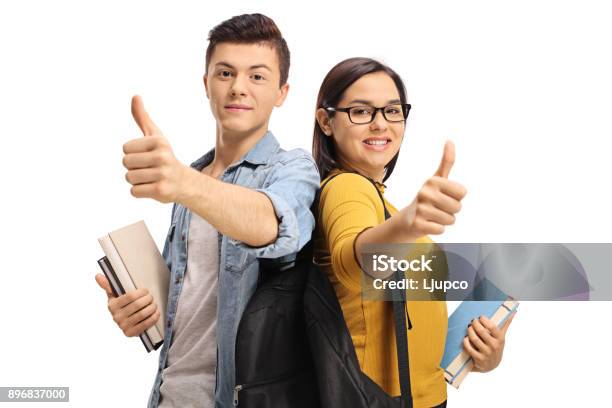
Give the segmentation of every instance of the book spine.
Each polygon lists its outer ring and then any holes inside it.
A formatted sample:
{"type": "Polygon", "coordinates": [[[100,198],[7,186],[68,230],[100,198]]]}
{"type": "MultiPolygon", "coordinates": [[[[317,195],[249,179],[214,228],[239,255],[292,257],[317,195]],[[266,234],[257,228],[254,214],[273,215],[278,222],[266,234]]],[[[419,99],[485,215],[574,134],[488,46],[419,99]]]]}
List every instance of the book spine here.
{"type": "Polygon", "coordinates": [[[125,293],[125,291],[117,279],[112,267],[108,261],[108,257],[103,257],[97,261],[102,271],[106,278],[109,282],[114,296],[116,297],[120,296],[125,293]]]}

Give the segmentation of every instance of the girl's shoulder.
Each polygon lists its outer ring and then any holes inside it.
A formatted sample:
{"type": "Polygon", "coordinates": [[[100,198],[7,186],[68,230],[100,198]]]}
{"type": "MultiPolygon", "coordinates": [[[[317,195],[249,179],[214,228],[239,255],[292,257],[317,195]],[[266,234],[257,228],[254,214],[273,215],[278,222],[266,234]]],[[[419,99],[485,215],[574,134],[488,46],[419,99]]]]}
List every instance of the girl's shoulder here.
{"type": "Polygon", "coordinates": [[[321,187],[323,187],[323,191],[333,190],[336,191],[343,191],[364,193],[364,192],[373,194],[374,196],[378,196],[377,187],[381,193],[384,191],[381,184],[379,188],[377,184],[366,177],[354,172],[349,172],[337,170],[332,170],[327,177],[324,178],[321,182],[321,187]]]}
{"type": "MultiPolygon", "coordinates": [[[[356,211],[362,211],[364,217],[373,214],[378,219],[384,219],[384,207],[382,199],[382,190],[377,190],[377,186],[367,178],[356,173],[346,172],[333,172],[321,182],[322,189],[320,193],[318,207],[321,214],[327,214],[336,213],[341,207],[343,212],[348,211],[352,213],[356,211]]],[[[385,201],[388,209],[389,204],[385,201]]]]}

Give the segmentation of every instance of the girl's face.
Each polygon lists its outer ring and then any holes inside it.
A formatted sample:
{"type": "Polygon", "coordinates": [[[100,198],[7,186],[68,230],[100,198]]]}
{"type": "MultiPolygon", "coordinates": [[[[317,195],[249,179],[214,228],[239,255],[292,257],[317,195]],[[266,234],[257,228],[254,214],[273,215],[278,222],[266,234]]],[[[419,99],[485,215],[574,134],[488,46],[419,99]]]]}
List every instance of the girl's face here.
{"type": "MultiPolygon", "coordinates": [[[[385,119],[381,111],[377,112],[372,122],[365,124],[356,124],[351,122],[348,112],[335,112],[334,116],[330,119],[325,109],[318,109],[317,114],[317,119],[321,128],[328,137],[332,137],[338,154],[338,160],[343,167],[355,170],[376,180],[381,181],[384,175],[384,168],[399,151],[405,127],[405,122],[390,122],[385,119]]],[[[399,93],[395,84],[390,76],[383,72],[376,72],[364,76],[357,80],[345,91],[344,95],[335,108],[364,107],[383,107],[395,104],[401,104],[399,93]]],[[[368,109],[354,111],[353,122],[370,120],[367,116],[368,109]]],[[[387,111],[387,118],[397,118],[397,113],[391,106],[387,111]]]]}

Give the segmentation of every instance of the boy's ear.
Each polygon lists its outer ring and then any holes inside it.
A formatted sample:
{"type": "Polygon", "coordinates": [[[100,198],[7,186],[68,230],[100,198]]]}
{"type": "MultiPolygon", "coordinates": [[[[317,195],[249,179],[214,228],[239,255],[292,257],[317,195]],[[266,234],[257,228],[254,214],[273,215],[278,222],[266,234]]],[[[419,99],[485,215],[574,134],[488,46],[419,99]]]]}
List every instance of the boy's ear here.
{"type": "Polygon", "coordinates": [[[205,88],[205,92],[208,99],[209,99],[208,86],[208,82],[207,84],[208,77],[206,73],[203,77],[203,80],[205,88]]]}
{"type": "Polygon", "coordinates": [[[279,95],[275,103],[275,107],[279,107],[282,105],[286,98],[289,90],[289,85],[290,84],[286,83],[280,87],[279,91],[279,95]]]}
{"type": "Polygon", "coordinates": [[[330,122],[331,120],[329,117],[328,112],[323,108],[318,108],[315,116],[320,128],[324,132],[326,136],[332,136],[333,133],[330,122]]]}

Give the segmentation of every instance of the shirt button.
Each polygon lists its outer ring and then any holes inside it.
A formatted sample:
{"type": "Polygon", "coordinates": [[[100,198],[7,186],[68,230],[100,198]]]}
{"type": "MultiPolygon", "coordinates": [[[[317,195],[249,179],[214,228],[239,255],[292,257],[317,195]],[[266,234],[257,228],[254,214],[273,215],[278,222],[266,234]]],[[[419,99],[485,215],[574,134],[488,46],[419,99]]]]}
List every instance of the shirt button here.
{"type": "Polygon", "coordinates": [[[185,234],[183,234],[185,233],[181,234],[181,240],[184,241],[185,241],[185,234]]]}
{"type": "Polygon", "coordinates": [[[175,284],[179,284],[181,280],[180,277],[177,277],[175,280],[175,284]]]}

